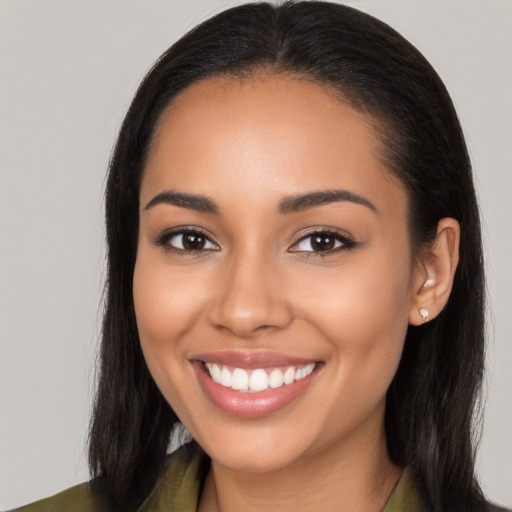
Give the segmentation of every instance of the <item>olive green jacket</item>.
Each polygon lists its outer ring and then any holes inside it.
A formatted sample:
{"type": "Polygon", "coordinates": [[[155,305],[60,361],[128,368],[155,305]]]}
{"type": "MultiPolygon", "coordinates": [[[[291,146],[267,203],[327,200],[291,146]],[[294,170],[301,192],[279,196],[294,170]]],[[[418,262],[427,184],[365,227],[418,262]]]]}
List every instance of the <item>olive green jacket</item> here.
{"type": "MultiPolygon", "coordinates": [[[[202,481],[197,477],[203,456],[198,450],[184,449],[184,447],[168,457],[166,468],[152,491],[137,512],[196,512],[202,481]]],[[[17,509],[16,512],[105,512],[106,508],[97,497],[92,494],[88,484],[84,483],[71,488],[51,497],[17,509]]],[[[408,472],[405,471],[382,512],[426,512],[419,494],[408,472]]]]}

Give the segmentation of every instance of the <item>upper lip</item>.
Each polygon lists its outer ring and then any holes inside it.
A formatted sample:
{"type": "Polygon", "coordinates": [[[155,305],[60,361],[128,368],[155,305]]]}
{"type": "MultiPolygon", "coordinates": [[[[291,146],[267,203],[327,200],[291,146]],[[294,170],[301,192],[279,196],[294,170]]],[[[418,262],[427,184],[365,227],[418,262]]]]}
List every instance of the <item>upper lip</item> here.
{"type": "Polygon", "coordinates": [[[317,363],[318,359],[305,358],[273,352],[232,351],[227,350],[223,351],[217,351],[197,354],[190,358],[192,360],[199,360],[204,362],[222,364],[235,367],[251,369],[279,366],[303,366],[313,363],[317,363]]]}

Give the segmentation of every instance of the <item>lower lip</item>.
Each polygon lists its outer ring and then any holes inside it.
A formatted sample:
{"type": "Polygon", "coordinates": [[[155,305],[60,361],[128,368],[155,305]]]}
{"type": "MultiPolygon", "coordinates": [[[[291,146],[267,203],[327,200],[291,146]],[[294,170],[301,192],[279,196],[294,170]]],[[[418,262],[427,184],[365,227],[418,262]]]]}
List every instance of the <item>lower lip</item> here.
{"type": "Polygon", "coordinates": [[[291,384],[282,386],[271,390],[253,393],[236,391],[225,387],[213,381],[204,368],[203,363],[199,361],[194,361],[193,364],[195,370],[200,384],[203,390],[211,402],[219,409],[228,414],[244,418],[257,418],[274,413],[282,409],[294,401],[303,394],[316,377],[318,364],[310,375],[291,384]]]}

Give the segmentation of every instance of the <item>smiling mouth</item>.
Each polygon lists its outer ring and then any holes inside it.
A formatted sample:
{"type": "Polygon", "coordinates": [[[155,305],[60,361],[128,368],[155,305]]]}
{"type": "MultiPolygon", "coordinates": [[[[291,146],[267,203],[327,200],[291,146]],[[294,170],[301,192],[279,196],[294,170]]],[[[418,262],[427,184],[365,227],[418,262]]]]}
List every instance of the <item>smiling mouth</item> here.
{"type": "Polygon", "coordinates": [[[267,416],[281,411],[304,395],[317,379],[325,366],[325,362],[269,352],[254,352],[218,351],[206,354],[197,354],[190,361],[198,382],[206,398],[220,411],[231,416],[248,419],[254,419],[267,416]]]}
{"type": "Polygon", "coordinates": [[[318,363],[311,363],[306,365],[268,368],[244,369],[215,363],[203,362],[205,368],[213,381],[225,388],[241,392],[256,393],[273,390],[289,385],[310,375],[315,369],[318,363]]]}

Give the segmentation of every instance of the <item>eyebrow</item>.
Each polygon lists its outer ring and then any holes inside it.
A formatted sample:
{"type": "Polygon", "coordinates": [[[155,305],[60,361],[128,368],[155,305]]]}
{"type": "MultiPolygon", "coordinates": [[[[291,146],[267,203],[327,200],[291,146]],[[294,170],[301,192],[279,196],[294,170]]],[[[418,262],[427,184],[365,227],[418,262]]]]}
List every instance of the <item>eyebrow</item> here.
{"type": "Polygon", "coordinates": [[[211,199],[206,196],[183,193],[171,190],[167,190],[160,193],[148,202],[144,210],[148,210],[159,204],[167,204],[193,210],[203,213],[219,215],[220,211],[216,203],[211,199]]]}
{"type": "Polygon", "coordinates": [[[346,190],[326,190],[302,194],[292,195],[284,198],[279,205],[279,212],[282,214],[288,214],[295,213],[332,203],[345,201],[364,206],[377,213],[377,208],[368,200],[361,196],[346,190]]]}
{"type": "MultiPolygon", "coordinates": [[[[345,201],[364,206],[374,212],[378,212],[376,208],[369,200],[361,196],[346,190],[327,190],[287,196],[280,201],[278,208],[279,213],[284,215],[301,212],[310,209],[336,202],[340,202],[345,201]]],[[[220,209],[213,199],[203,195],[198,195],[179,192],[171,190],[164,190],[148,202],[144,210],[148,210],[159,204],[167,204],[197,211],[203,213],[218,215],[220,214],[220,209]]]]}

